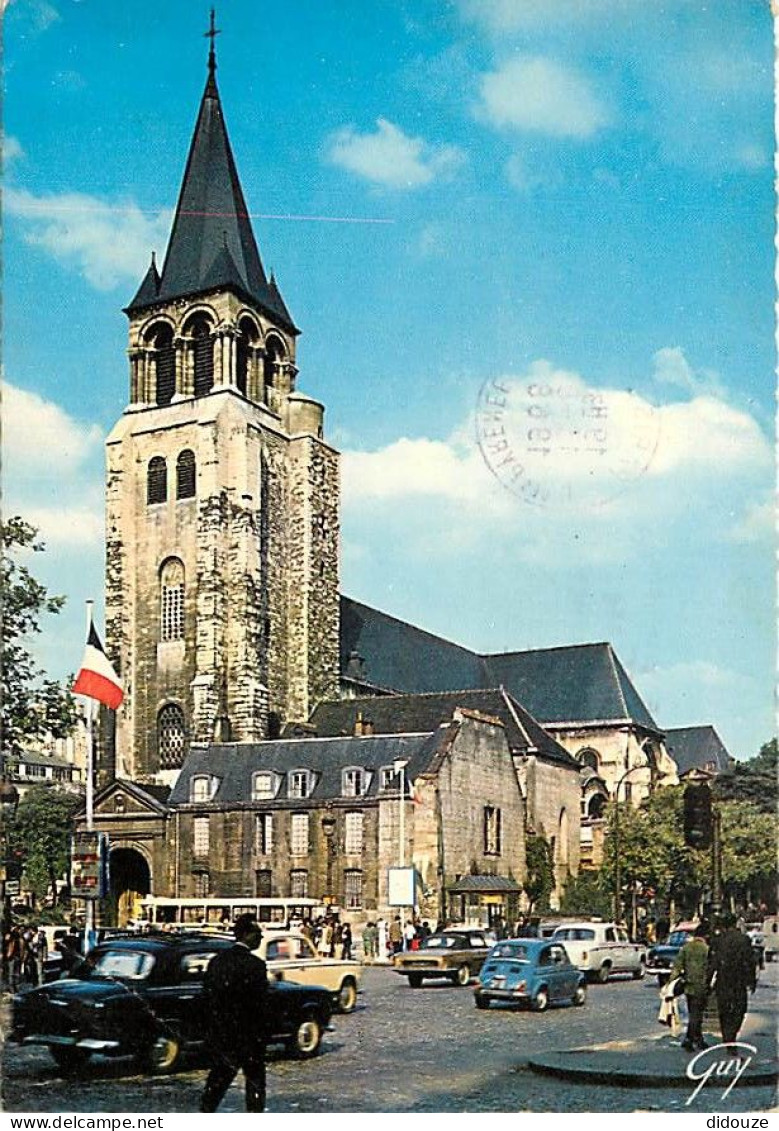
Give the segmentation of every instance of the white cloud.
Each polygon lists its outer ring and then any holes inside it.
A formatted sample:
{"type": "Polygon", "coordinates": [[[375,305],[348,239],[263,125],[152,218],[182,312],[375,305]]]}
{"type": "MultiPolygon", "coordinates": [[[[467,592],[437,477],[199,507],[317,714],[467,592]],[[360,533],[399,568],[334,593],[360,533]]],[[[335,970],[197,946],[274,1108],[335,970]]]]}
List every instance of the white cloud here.
{"type": "Polygon", "coordinates": [[[661,384],[673,386],[689,394],[700,394],[724,397],[725,391],[720,375],[712,370],[695,370],[687,360],[682,349],[678,347],[664,347],[653,355],[655,381],[661,384]]]}
{"type": "Polygon", "coordinates": [[[450,145],[432,145],[421,138],[408,136],[399,127],[381,117],[377,122],[377,130],[373,133],[360,134],[351,126],[344,127],[329,138],[326,147],[326,154],[329,161],[378,185],[398,189],[419,188],[438,178],[450,175],[465,162],[465,154],[458,147],[450,145]]]}
{"type": "Polygon", "coordinates": [[[170,223],[170,212],[148,216],[133,202],[114,204],[83,194],[71,193],[36,196],[27,191],[10,188],[5,193],[6,212],[25,224],[25,241],[44,250],[66,267],[76,267],[91,285],[100,290],[109,290],[123,282],[139,282],[149,262],[151,250],[157,250],[165,246],[170,223]]]}
{"type": "Polygon", "coordinates": [[[587,138],[610,123],[611,113],[594,91],[586,78],[574,70],[548,58],[523,56],[511,60],[482,77],[478,115],[494,127],[541,133],[560,137],[587,138]]]}
{"type": "Polygon", "coordinates": [[[80,544],[99,545],[103,534],[102,431],[99,426],[86,424],[75,420],[56,404],[6,382],[3,387],[3,429],[4,509],[7,514],[18,513],[38,528],[46,545],[71,546],[80,544]]]}
{"type": "Polygon", "coordinates": [[[2,156],[3,164],[6,168],[10,165],[20,160],[25,156],[23,148],[17,138],[10,135],[5,135],[2,140],[2,156]]]}
{"type": "Polygon", "coordinates": [[[22,3],[14,2],[14,0],[4,0],[0,5],[0,13],[4,13],[6,9],[13,8],[14,14],[18,13],[18,18],[23,21],[23,25],[33,34],[41,34],[62,18],[56,8],[46,0],[26,0],[22,3]]]}
{"type": "Polygon", "coordinates": [[[635,5],[635,0],[576,0],[572,3],[551,3],[547,0],[456,0],[456,4],[463,19],[478,26],[492,35],[501,36],[541,25],[545,27],[562,24],[580,24],[606,16],[613,16],[635,5]]]}

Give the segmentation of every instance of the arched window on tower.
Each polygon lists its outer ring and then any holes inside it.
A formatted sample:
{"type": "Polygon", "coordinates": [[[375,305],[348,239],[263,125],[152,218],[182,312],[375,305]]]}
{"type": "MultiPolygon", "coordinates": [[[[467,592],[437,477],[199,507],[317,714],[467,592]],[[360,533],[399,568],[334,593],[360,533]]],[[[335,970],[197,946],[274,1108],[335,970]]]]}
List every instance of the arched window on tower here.
{"type": "Polygon", "coordinates": [[[164,642],[184,639],[184,599],[185,577],[183,563],[178,559],[170,558],[163,564],[160,575],[161,605],[160,639],[164,642]]]}
{"type": "Polygon", "coordinates": [[[264,375],[264,381],[267,399],[268,391],[274,388],[276,384],[276,379],[280,362],[284,359],[285,353],[283,346],[279,339],[273,336],[269,336],[265,344],[264,375]]]}
{"type": "Polygon", "coordinates": [[[163,503],[167,500],[167,471],[165,458],[160,457],[153,457],[148,464],[147,479],[147,505],[163,503]]]}
{"type": "Polygon", "coordinates": [[[214,382],[214,354],[210,323],[204,315],[196,315],[188,325],[187,332],[193,340],[194,362],[194,396],[201,396],[207,394],[212,389],[214,382]]]}
{"type": "Polygon", "coordinates": [[[600,762],[598,752],[591,748],[586,748],[578,752],[576,756],[577,760],[581,766],[589,768],[599,774],[600,762]]]}
{"type": "Polygon", "coordinates": [[[148,336],[153,342],[156,373],[155,402],[158,407],[170,404],[175,393],[175,353],[172,328],[164,323],[156,327],[153,327],[148,336]]]}
{"type": "Polygon", "coordinates": [[[249,373],[253,348],[255,347],[259,337],[257,327],[250,318],[245,317],[240,320],[239,327],[239,332],[236,345],[236,383],[239,391],[246,397],[249,384],[249,373]]]}
{"type": "Polygon", "coordinates": [[[160,709],[157,722],[159,763],[160,769],[177,769],[183,764],[186,744],[186,735],[183,711],[177,704],[167,703],[160,709]]]}
{"type": "Polygon", "coordinates": [[[177,499],[182,499],[194,497],[196,493],[196,463],[194,451],[184,449],[177,458],[177,499]]]}

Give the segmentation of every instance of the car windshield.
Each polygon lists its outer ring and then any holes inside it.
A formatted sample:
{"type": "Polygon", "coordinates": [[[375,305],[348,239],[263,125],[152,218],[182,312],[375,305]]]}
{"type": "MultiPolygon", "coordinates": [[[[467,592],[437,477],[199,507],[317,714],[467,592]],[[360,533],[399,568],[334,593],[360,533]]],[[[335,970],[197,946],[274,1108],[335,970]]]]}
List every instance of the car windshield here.
{"type": "Polygon", "coordinates": [[[674,931],[668,936],[667,944],[673,946],[682,946],[690,936],[689,932],[683,931],[674,931]]]}
{"type": "Polygon", "coordinates": [[[575,941],[582,941],[593,940],[595,937],[595,930],[586,928],[568,927],[570,928],[560,928],[554,933],[554,938],[575,941]]]}
{"type": "Polygon", "coordinates": [[[490,955],[490,959],[509,959],[526,963],[530,961],[529,960],[526,946],[519,944],[507,942],[496,945],[490,955]]]}
{"type": "Polygon", "coordinates": [[[154,955],[145,951],[130,949],[118,949],[96,952],[86,960],[91,967],[87,976],[89,978],[102,978],[140,981],[148,977],[155,963],[154,955]]]}
{"type": "Polygon", "coordinates": [[[464,945],[464,940],[459,936],[435,934],[430,936],[422,942],[420,949],[437,948],[456,948],[464,945]]]}

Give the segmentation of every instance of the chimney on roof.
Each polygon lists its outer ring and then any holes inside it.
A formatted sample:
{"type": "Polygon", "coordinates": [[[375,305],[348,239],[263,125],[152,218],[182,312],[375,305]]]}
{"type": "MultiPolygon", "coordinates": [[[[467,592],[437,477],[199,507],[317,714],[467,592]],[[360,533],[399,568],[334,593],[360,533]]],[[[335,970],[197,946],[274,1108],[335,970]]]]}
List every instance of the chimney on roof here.
{"type": "Polygon", "coordinates": [[[362,712],[358,711],[355,718],[353,731],[353,735],[356,737],[362,736],[363,732],[363,719],[362,712]]]}

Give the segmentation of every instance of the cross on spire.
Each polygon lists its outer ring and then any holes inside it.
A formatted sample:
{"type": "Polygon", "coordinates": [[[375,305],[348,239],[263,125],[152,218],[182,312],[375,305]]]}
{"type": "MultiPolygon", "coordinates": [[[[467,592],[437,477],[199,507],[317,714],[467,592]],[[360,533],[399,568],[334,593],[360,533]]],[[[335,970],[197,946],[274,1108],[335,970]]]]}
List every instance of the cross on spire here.
{"type": "Polygon", "coordinates": [[[222,32],[215,27],[215,10],[211,7],[210,14],[210,24],[209,29],[203,36],[210,39],[210,46],[208,63],[209,75],[213,77],[216,69],[215,48],[215,37],[222,32]]]}

